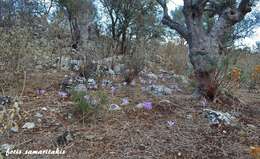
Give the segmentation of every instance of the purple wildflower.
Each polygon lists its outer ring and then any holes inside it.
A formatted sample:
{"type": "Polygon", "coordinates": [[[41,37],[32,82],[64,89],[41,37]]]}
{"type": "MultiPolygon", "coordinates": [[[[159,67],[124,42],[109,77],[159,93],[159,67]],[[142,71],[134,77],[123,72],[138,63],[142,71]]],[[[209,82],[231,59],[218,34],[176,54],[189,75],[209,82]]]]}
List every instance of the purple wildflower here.
{"type": "Polygon", "coordinates": [[[36,92],[37,95],[42,95],[46,93],[46,90],[42,89],[37,89],[36,92]]]}
{"type": "Polygon", "coordinates": [[[122,100],[122,104],[120,105],[128,105],[129,103],[129,102],[128,98],[123,98],[122,100]]]}
{"type": "Polygon", "coordinates": [[[59,91],[58,94],[60,97],[65,98],[69,96],[69,94],[67,92],[63,91],[59,91]]]}
{"type": "Polygon", "coordinates": [[[177,123],[174,121],[167,121],[167,124],[171,127],[175,125],[177,123]]]}
{"type": "Polygon", "coordinates": [[[113,85],[111,88],[111,93],[113,97],[115,94],[116,89],[113,85]]]}
{"type": "Polygon", "coordinates": [[[148,102],[144,102],[143,105],[144,109],[149,110],[153,109],[152,108],[152,102],[146,101],[148,102]]]}

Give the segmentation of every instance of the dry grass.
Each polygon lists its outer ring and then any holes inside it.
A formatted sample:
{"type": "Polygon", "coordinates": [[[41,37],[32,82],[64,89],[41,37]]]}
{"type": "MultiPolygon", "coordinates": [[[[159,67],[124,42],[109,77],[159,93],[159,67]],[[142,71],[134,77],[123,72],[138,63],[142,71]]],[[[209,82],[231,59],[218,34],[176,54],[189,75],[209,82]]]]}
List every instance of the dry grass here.
{"type": "Polygon", "coordinates": [[[187,70],[189,61],[187,51],[187,47],[182,43],[178,44],[178,43],[169,42],[163,46],[159,51],[161,53],[159,53],[162,57],[163,61],[163,65],[168,69],[170,70],[174,70],[177,74],[183,74],[187,73],[187,70]]]}

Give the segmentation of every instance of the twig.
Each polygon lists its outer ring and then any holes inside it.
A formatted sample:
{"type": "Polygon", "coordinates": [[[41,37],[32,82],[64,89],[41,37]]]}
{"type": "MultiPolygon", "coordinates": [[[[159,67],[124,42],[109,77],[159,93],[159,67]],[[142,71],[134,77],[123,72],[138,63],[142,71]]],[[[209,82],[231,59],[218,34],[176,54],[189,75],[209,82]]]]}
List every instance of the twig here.
{"type": "Polygon", "coordinates": [[[34,140],[32,139],[28,139],[30,140],[27,140],[17,145],[15,145],[15,147],[19,147],[20,146],[28,143],[34,140]]]}
{"type": "Polygon", "coordinates": [[[24,71],[24,76],[23,87],[19,98],[22,97],[25,87],[26,83],[26,79],[27,75],[26,76],[26,71],[24,71]]]}

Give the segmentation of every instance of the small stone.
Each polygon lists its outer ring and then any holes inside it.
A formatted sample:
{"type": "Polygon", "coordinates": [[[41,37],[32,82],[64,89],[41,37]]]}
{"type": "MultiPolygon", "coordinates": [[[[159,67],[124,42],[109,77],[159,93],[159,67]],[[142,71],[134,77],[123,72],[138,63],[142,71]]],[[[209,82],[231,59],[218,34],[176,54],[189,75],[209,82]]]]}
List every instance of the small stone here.
{"type": "Polygon", "coordinates": [[[14,133],[18,133],[19,132],[17,127],[13,127],[9,130],[14,133]]]}
{"type": "Polygon", "coordinates": [[[143,103],[140,103],[135,106],[135,107],[139,109],[140,109],[144,108],[143,103]]]}
{"type": "Polygon", "coordinates": [[[103,87],[111,87],[113,82],[109,80],[102,80],[101,85],[103,87]]]}
{"type": "Polygon", "coordinates": [[[181,81],[183,84],[188,84],[189,82],[185,76],[181,75],[173,74],[173,78],[174,78],[181,81]]]}
{"type": "Polygon", "coordinates": [[[75,77],[74,78],[74,83],[83,84],[86,82],[86,78],[85,77],[77,76],[75,77]]]}
{"type": "Polygon", "coordinates": [[[28,122],[24,124],[22,128],[25,129],[31,129],[35,128],[35,123],[29,122],[28,122]]]}
{"type": "Polygon", "coordinates": [[[194,117],[190,114],[189,113],[186,117],[188,118],[186,119],[192,119],[194,117]]]}
{"type": "Polygon", "coordinates": [[[97,85],[95,80],[93,79],[88,79],[88,84],[87,84],[89,89],[97,89],[97,85]]]}
{"type": "Polygon", "coordinates": [[[67,75],[64,76],[66,77],[62,80],[61,85],[61,86],[63,89],[70,88],[73,83],[73,79],[67,75]]]}
{"type": "Polygon", "coordinates": [[[145,145],[141,144],[140,146],[139,144],[139,149],[143,151],[146,149],[145,145]]]}
{"type": "Polygon", "coordinates": [[[252,129],[256,129],[257,127],[256,126],[251,124],[247,124],[247,128],[248,127],[252,129]]]}
{"type": "Polygon", "coordinates": [[[42,65],[38,65],[34,68],[36,68],[36,70],[40,70],[44,68],[43,67],[42,65]]]}
{"type": "Polygon", "coordinates": [[[52,72],[53,74],[57,73],[57,70],[53,69],[52,72]]]}
{"type": "Polygon", "coordinates": [[[179,85],[174,84],[170,85],[170,87],[173,91],[174,89],[174,92],[183,92],[183,90],[178,86],[179,85]]]}
{"type": "Polygon", "coordinates": [[[97,137],[94,135],[84,135],[84,138],[88,140],[92,140],[93,139],[97,137]]]}
{"type": "Polygon", "coordinates": [[[35,115],[35,117],[40,118],[44,117],[43,116],[41,113],[37,112],[35,115]]]}
{"type": "Polygon", "coordinates": [[[115,104],[111,104],[109,108],[110,112],[111,111],[121,110],[121,107],[115,104]]]}
{"type": "Polygon", "coordinates": [[[108,74],[113,76],[114,74],[115,76],[115,72],[111,69],[109,69],[108,74]]]}
{"type": "Polygon", "coordinates": [[[152,80],[158,80],[158,76],[152,73],[149,73],[148,75],[147,73],[147,77],[152,80]]]}
{"type": "Polygon", "coordinates": [[[72,141],[73,141],[73,136],[71,132],[69,131],[65,131],[63,134],[57,137],[57,141],[58,145],[65,145],[72,141]]]}
{"type": "Polygon", "coordinates": [[[158,103],[161,104],[170,104],[172,103],[168,100],[164,99],[165,100],[162,100],[158,103]]]}
{"type": "Polygon", "coordinates": [[[11,97],[7,96],[0,96],[0,105],[6,105],[11,104],[11,97]]]}
{"type": "Polygon", "coordinates": [[[77,92],[87,92],[87,87],[83,84],[79,84],[73,89],[77,92]]]}
{"type": "Polygon", "coordinates": [[[72,116],[74,116],[70,113],[68,113],[67,116],[68,119],[72,119],[72,116]]]}
{"type": "Polygon", "coordinates": [[[115,65],[113,70],[116,75],[117,75],[121,74],[124,70],[125,69],[125,65],[123,64],[119,64],[115,65]]]}
{"type": "Polygon", "coordinates": [[[236,118],[232,116],[232,115],[228,113],[224,113],[222,112],[209,109],[205,109],[203,110],[207,113],[205,113],[205,117],[208,119],[210,124],[213,125],[218,125],[224,123],[222,124],[228,125],[235,126],[237,125],[235,119],[236,118]]]}
{"type": "Polygon", "coordinates": [[[42,107],[41,110],[46,111],[48,110],[46,107],[42,107]]]}
{"type": "Polygon", "coordinates": [[[172,90],[169,88],[163,85],[152,85],[148,87],[144,90],[149,91],[156,96],[157,96],[171,95],[172,94],[172,90]]]}
{"type": "Polygon", "coordinates": [[[163,69],[158,70],[162,73],[167,73],[169,72],[163,69]]]}

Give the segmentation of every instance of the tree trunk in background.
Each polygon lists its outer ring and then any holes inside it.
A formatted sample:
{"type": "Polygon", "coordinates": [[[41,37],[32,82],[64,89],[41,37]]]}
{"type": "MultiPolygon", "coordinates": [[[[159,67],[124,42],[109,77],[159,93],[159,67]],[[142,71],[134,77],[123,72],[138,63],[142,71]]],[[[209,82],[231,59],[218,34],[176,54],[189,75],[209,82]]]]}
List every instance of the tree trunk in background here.
{"type": "Polygon", "coordinates": [[[78,45],[80,41],[81,35],[80,36],[80,31],[77,18],[75,17],[69,16],[70,27],[71,31],[72,41],[72,47],[77,50],[78,49],[78,45]]]}
{"type": "Polygon", "coordinates": [[[127,49],[125,48],[127,47],[126,44],[126,33],[125,31],[122,35],[122,37],[120,49],[120,54],[126,54],[127,49]]]}

